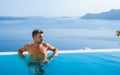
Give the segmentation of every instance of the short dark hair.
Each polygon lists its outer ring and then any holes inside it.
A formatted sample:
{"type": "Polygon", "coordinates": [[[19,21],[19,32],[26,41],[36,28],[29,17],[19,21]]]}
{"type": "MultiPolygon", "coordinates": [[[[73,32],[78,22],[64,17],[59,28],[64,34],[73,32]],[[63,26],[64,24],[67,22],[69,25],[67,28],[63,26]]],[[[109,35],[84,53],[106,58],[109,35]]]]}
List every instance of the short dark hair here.
{"type": "Polygon", "coordinates": [[[35,29],[34,31],[33,29],[32,36],[33,37],[35,36],[38,35],[38,33],[42,34],[45,33],[41,30],[35,29]]]}

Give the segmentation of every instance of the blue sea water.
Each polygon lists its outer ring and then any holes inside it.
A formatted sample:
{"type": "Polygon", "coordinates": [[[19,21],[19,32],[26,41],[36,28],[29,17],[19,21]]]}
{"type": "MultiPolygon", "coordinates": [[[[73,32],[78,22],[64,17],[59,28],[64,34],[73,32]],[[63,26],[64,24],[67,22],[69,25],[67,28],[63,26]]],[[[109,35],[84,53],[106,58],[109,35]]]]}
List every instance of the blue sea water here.
{"type": "Polygon", "coordinates": [[[37,28],[38,29],[42,30],[45,32],[44,36],[44,41],[47,42],[56,47],[60,50],[76,49],[80,49],[86,47],[93,48],[91,49],[102,48],[120,48],[119,41],[120,41],[119,37],[116,37],[115,32],[118,29],[120,29],[120,21],[114,20],[91,20],[75,18],[51,18],[47,17],[49,18],[43,18],[41,19],[37,18],[22,20],[0,20],[0,52],[12,51],[16,51],[27,43],[32,43],[33,41],[31,34],[32,30],[37,28]]]}
{"type": "MultiPolygon", "coordinates": [[[[44,66],[45,69],[43,70],[46,71],[42,74],[40,75],[120,75],[120,52],[113,52],[109,53],[77,53],[73,54],[75,53],[67,54],[59,54],[59,56],[53,59],[49,64],[45,65],[44,66]]],[[[22,60],[22,59],[19,58],[17,54],[13,55],[0,55],[0,74],[3,75],[32,75],[30,74],[34,75],[30,69],[28,67],[22,60]]]]}

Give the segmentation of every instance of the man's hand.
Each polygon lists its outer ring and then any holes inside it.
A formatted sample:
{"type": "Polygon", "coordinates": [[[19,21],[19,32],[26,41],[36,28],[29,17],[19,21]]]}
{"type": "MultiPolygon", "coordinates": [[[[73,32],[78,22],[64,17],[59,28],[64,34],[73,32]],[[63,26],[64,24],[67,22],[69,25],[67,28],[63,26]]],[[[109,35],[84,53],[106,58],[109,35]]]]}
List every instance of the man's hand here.
{"type": "Polygon", "coordinates": [[[23,55],[20,57],[25,58],[27,57],[23,55]]]}
{"type": "Polygon", "coordinates": [[[52,55],[47,58],[50,60],[51,60],[55,58],[57,56],[52,55]]]}
{"type": "Polygon", "coordinates": [[[41,63],[44,64],[48,64],[50,61],[48,59],[44,59],[44,61],[43,59],[41,63]]]}

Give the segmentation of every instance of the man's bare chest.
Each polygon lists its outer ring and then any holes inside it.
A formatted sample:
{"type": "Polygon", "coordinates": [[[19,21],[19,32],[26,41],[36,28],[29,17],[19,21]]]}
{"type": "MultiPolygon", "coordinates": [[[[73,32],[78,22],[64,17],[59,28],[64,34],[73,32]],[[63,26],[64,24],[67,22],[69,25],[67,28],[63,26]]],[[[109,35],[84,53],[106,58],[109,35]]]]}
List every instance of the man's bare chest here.
{"type": "Polygon", "coordinates": [[[38,52],[42,53],[40,52],[46,52],[47,50],[47,48],[43,46],[36,46],[38,47],[34,46],[30,46],[28,50],[28,51],[32,52],[36,52],[34,53],[38,52]]]}

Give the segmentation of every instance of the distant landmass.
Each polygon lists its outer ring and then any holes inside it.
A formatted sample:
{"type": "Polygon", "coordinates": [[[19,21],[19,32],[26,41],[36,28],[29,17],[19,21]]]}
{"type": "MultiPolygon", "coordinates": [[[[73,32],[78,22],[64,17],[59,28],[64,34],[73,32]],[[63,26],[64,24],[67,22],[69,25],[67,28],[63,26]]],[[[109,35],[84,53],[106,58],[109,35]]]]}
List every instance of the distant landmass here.
{"type": "Polygon", "coordinates": [[[120,20],[120,9],[113,9],[107,12],[104,12],[96,14],[89,13],[79,18],[86,19],[102,19],[115,20],[120,20]]]}
{"type": "Polygon", "coordinates": [[[20,17],[8,16],[0,16],[0,20],[43,20],[54,19],[54,17],[49,17],[37,16],[24,17],[20,17]]]}
{"type": "Polygon", "coordinates": [[[5,16],[0,16],[0,20],[24,20],[28,18],[26,17],[17,17],[5,16]]]}

